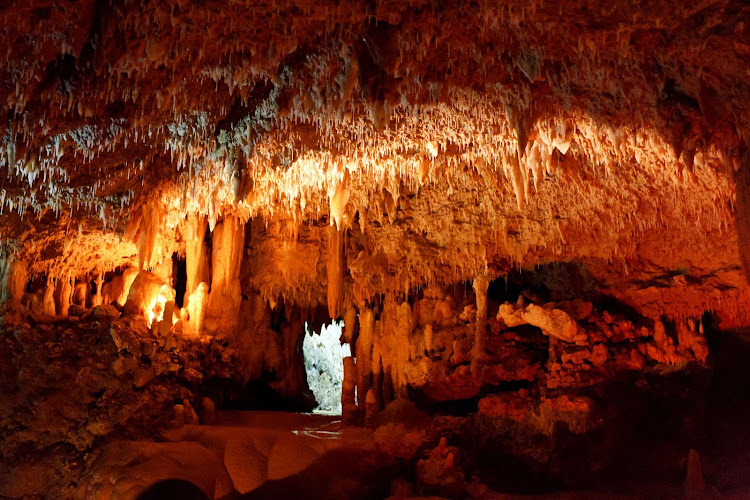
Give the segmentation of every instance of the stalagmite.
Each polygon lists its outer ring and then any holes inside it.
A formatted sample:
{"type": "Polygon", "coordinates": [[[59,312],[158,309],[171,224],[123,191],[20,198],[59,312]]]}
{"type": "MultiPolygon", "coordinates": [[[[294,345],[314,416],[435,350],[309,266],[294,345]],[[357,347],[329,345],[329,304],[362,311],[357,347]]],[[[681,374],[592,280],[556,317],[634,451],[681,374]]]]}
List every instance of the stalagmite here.
{"type": "Polygon", "coordinates": [[[68,276],[63,278],[58,282],[58,286],[60,287],[59,300],[56,308],[59,314],[63,316],[67,316],[71,303],[71,298],[73,291],[72,278],[68,276]]]}
{"type": "Polygon", "coordinates": [[[705,498],[706,494],[706,486],[703,474],[700,455],[695,449],[690,449],[688,457],[686,474],[683,487],[685,498],[689,500],[695,500],[705,498]]]}
{"type": "Polygon", "coordinates": [[[371,388],[366,392],[365,403],[365,424],[369,427],[375,427],[376,421],[379,411],[378,402],[373,388],[371,388]]]}
{"type": "Polygon", "coordinates": [[[397,315],[396,330],[393,335],[391,349],[391,353],[393,358],[390,366],[394,397],[407,397],[408,391],[408,378],[406,374],[405,367],[411,355],[411,346],[410,341],[414,327],[414,318],[411,306],[406,300],[397,306],[397,315]]]}
{"type": "Polygon", "coordinates": [[[355,353],[358,371],[357,390],[358,394],[366,394],[372,385],[372,354],[374,335],[374,314],[371,308],[364,308],[360,314],[360,329],[355,346],[355,353]]]}
{"type": "Polygon", "coordinates": [[[186,225],[187,229],[185,245],[186,268],[187,280],[184,303],[186,306],[189,302],[189,297],[197,288],[200,283],[204,282],[208,282],[208,260],[204,238],[207,227],[207,221],[205,217],[194,214],[189,214],[186,225]]]}
{"type": "Polygon", "coordinates": [[[77,306],[85,308],[89,294],[88,286],[89,287],[87,280],[79,283],[76,283],[73,289],[71,300],[71,303],[77,306]]]}
{"type": "Polygon", "coordinates": [[[477,310],[476,315],[477,322],[485,321],[487,317],[487,292],[489,285],[489,278],[485,275],[481,275],[474,279],[473,284],[473,288],[475,293],[477,310]]]}
{"type": "Polygon", "coordinates": [[[333,320],[340,316],[344,292],[344,274],[346,269],[345,244],[346,236],[345,231],[340,230],[332,226],[327,230],[328,240],[327,285],[327,300],[329,315],[333,320]]]}
{"type": "Polygon", "coordinates": [[[378,410],[382,409],[385,405],[383,394],[383,385],[384,383],[382,358],[378,357],[377,359],[373,359],[372,364],[372,387],[378,410]]]}
{"type": "Polygon", "coordinates": [[[487,315],[487,292],[489,285],[489,278],[485,275],[481,275],[473,280],[473,288],[475,292],[477,310],[476,315],[474,343],[472,349],[472,371],[477,377],[479,374],[479,365],[485,354],[487,339],[487,327],[486,323],[487,315]]]}
{"type": "Polygon", "coordinates": [[[353,357],[346,357],[343,359],[344,367],[344,373],[343,377],[341,402],[342,406],[342,420],[345,424],[350,425],[356,424],[358,419],[358,414],[356,393],[357,368],[353,357]]]}
{"type": "Polygon", "coordinates": [[[11,255],[2,254],[0,258],[0,304],[9,301],[17,303],[21,300],[28,277],[27,268],[24,262],[11,255]]]}
{"type": "Polygon", "coordinates": [[[187,334],[197,336],[201,334],[204,330],[203,326],[205,321],[206,309],[208,301],[208,286],[205,282],[201,282],[193,293],[189,296],[188,305],[181,310],[181,314],[183,326],[183,332],[187,334]]]}
{"type": "Polygon", "coordinates": [[[147,271],[140,271],[130,287],[127,300],[124,306],[124,310],[125,314],[142,314],[150,326],[157,324],[164,319],[165,305],[170,301],[174,301],[175,295],[174,289],[164,282],[158,277],[152,273],[147,271]]]}
{"type": "Polygon", "coordinates": [[[156,325],[155,329],[158,335],[162,337],[167,337],[171,331],[173,324],[175,305],[174,299],[172,295],[164,292],[164,290],[160,290],[162,293],[158,300],[160,299],[159,305],[154,309],[157,311],[161,311],[161,319],[155,319],[156,325]]]}
{"type": "Polygon", "coordinates": [[[51,276],[47,276],[46,285],[44,292],[43,301],[43,313],[48,316],[56,316],[56,306],[54,298],[55,286],[54,280],[51,276]]]}
{"type": "Polygon", "coordinates": [[[92,297],[92,307],[100,306],[103,302],[103,289],[104,275],[100,271],[97,275],[95,283],[96,283],[96,293],[92,297]]]}
{"type": "Polygon", "coordinates": [[[119,290],[115,290],[117,296],[113,298],[122,306],[124,306],[128,298],[131,286],[139,273],[138,269],[133,268],[129,266],[123,273],[121,277],[120,286],[119,290]]]}
{"type": "Polygon", "coordinates": [[[245,224],[234,216],[226,216],[223,221],[217,224],[213,232],[212,265],[212,278],[204,325],[206,332],[214,334],[221,330],[232,331],[236,328],[242,295],[241,286],[239,276],[243,253],[245,238],[245,224]]]}

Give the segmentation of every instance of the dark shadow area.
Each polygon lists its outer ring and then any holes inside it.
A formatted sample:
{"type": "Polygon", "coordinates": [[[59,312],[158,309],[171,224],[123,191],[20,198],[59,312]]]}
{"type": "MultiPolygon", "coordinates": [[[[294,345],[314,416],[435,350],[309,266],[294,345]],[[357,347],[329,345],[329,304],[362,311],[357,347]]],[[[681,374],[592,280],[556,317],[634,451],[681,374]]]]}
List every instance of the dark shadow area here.
{"type": "Polygon", "coordinates": [[[677,484],[677,494],[685,474],[685,460],[690,449],[705,450],[705,403],[711,377],[711,370],[696,364],[672,375],[645,377],[637,373],[580,390],[579,395],[588,397],[595,401],[596,425],[582,434],[574,432],[564,423],[557,424],[549,435],[528,432],[528,427],[513,422],[479,418],[478,470],[483,481],[495,491],[507,493],[536,494],[576,490],[606,491],[639,495],[644,484],[677,484]]]}
{"type": "Polygon", "coordinates": [[[312,396],[303,395],[297,398],[285,397],[273,388],[271,384],[278,379],[271,373],[264,372],[261,379],[250,381],[245,384],[239,382],[231,383],[210,380],[206,381],[199,387],[195,387],[195,391],[209,393],[219,409],[234,410],[254,410],[300,412],[310,412],[318,405],[312,396]]]}
{"type": "Polygon", "coordinates": [[[136,500],[208,500],[209,498],[200,488],[186,480],[178,479],[170,479],[157,482],[138,496],[136,500]]]}
{"type": "Polygon", "coordinates": [[[711,384],[707,407],[707,419],[706,438],[708,445],[706,452],[710,466],[704,469],[708,480],[722,490],[732,490],[736,488],[750,488],[750,407],[750,329],[727,331],[714,331],[704,323],[706,334],[715,362],[715,369],[711,384]]]}
{"type": "Polygon", "coordinates": [[[488,288],[488,299],[501,303],[506,301],[515,302],[519,296],[524,292],[543,302],[578,299],[592,300],[599,294],[598,285],[593,277],[589,273],[584,263],[573,261],[566,262],[556,262],[536,267],[532,269],[514,269],[505,276],[492,281],[488,288]]]}
{"type": "Polygon", "coordinates": [[[186,258],[180,258],[176,252],[172,257],[174,282],[174,288],[176,293],[175,304],[182,309],[184,302],[184,297],[187,285],[187,281],[186,258]]]}

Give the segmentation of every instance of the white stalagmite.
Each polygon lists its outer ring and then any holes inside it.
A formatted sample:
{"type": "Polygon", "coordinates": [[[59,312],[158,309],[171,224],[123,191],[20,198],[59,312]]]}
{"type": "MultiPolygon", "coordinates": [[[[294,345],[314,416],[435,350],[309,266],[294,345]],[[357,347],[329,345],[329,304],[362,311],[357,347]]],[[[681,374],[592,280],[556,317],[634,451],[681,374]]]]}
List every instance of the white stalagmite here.
{"type": "Polygon", "coordinates": [[[244,248],[245,232],[245,224],[235,216],[226,216],[223,221],[217,224],[213,232],[212,265],[212,278],[211,287],[206,314],[205,329],[208,333],[215,333],[221,330],[232,331],[236,325],[239,310],[242,298],[241,287],[239,276],[244,248]]]}
{"type": "Polygon", "coordinates": [[[186,270],[187,278],[184,305],[188,305],[190,295],[197,289],[199,284],[203,282],[208,282],[208,265],[206,249],[204,238],[207,227],[207,222],[206,217],[195,214],[190,214],[187,221],[187,233],[185,239],[186,270]]]}

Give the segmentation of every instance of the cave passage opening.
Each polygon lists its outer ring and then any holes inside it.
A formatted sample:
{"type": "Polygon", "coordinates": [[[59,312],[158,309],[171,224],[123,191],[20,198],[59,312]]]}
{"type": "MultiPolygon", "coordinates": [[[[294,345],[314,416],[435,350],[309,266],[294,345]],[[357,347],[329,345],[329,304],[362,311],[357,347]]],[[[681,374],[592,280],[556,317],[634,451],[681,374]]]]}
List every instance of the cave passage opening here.
{"type": "Polygon", "coordinates": [[[175,290],[175,304],[180,308],[184,307],[184,297],[187,286],[187,269],[186,258],[175,253],[172,255],[172,276],[174,277],[173,282],[175,290]]]}
{"type": "Polygon", "coordinates": [[[328,325],[323,325],[319,333],[314,330],[305,322],[305,337],[303,343],[303,356],[308,385],[318,404],[313,412],[337,415],[341,415],[341,400],[343,376],[343,359],[351,354],[350,344],[340,342],[341,336],[344,325],[343,321],[335,322],[328,325]]]}

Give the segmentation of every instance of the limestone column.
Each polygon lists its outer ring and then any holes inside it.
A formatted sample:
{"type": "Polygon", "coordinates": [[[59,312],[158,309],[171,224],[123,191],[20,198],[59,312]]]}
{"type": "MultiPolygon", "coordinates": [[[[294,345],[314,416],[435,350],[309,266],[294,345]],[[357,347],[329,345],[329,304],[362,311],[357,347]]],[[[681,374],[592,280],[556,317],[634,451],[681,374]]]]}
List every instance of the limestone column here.
{"type": "Polygon", "coordinates": [[[142,212],[143,218],[140,225],[140,231],[137,243],[139,262],[139,270],[151,269],[161,261],[161,249],[158,243],[163,218],[162,207],[155,202],[149,202],[143,205],[142,212]]]}

